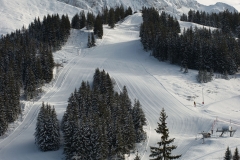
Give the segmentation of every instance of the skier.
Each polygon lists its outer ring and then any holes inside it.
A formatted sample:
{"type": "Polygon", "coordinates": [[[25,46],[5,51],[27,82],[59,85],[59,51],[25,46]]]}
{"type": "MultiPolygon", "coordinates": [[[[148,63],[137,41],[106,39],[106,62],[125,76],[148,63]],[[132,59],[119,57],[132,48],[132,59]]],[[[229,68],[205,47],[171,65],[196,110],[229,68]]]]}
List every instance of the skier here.
{"type": "Polygon", "coordinates": [[[194,100],[194,107],[196,107],[196,102],[194,100]]]}

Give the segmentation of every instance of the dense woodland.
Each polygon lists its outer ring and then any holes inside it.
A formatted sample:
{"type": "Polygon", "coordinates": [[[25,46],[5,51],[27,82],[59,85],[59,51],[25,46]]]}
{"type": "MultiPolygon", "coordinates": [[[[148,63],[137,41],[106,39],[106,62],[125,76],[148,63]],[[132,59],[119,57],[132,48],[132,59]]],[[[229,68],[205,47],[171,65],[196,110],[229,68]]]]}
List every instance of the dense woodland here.
{"type": "Polygon", "coordinates": [[[143,8],[143,22],[140,29],[140,33],[141,41],[145,50],[152,50],[152,55],[158,59],[162,61],[168,61],[173,64],[178,64],[185,68],[186,73],[188,68],[194,69],[202,71],[217,72],[227,75],[236,73],[240,64],[240,43],[230,34],[225,33],[221,30],[213,30],[205,29],[191,28],[184,30],[182,34],[180,34],[180,29],[178,21],[169,15],[163,12],[159,15],[158,11],[152,8],[143,8]]]}
{"type": "Polygon", "coordinates": [[[231,33],[235,35],[239,38],[240,38],[240,13],[236,12],[233,13],[226,10],[224,12],[214,13],[206,13],[206,12],[190,10],[188,13],[188,15],[184,14],[181,16],[180,20],[183,21],[193,22],[199,24],[207,26],[211,26],[213,27],[220,28],[221,29],[223,33],[231,33]]]}
{"type": "Polygon", "coordinates": [[[68,101],[68,105],[63,117],[61,124],[64,138],[64,151],[67,160],[70,159],[78,159],[85,160],[94,159],[94,160],[119,158],[120,159],[124,159],[124,154],[130,154],[130,150],[134,150],[136,142],[140,142],[145,139],[145,133],[143,130],[143,125],[146,125],[146,120],[139,101],[135,99],[133,107],[126,88],[124,85],[122,92],[119,93],[114,91],[114,85],[108,73],[96,69],[93,79],[92,89],[88,82],[83,81],[79,89],[74,91],[71,95],[68,101]]]}
{"type": "Polygon", "coordinates": [[[58,14],[53,16],[48,15],[44,17],[42,22],[38,17],[28,26],[28,30],[24,27],[20,30],[16,30],[16,31],[1,37],[0,42],[0,135],[4,134],[7,129],[9,121],[10,123],[17,119],[18,116],[21,111],[19,101],[20,95],[24,95],[27,100],[31,99],[35,96],[41,91],[41,87],[43,83],[47,83],[51,81],[53,76],[52,71],[54,66],[54,62],[52,52],[61,49],[61,47],[66,41],[70,33],[70,22],[67,15],[62,15],[60,18],[58,14]]]}

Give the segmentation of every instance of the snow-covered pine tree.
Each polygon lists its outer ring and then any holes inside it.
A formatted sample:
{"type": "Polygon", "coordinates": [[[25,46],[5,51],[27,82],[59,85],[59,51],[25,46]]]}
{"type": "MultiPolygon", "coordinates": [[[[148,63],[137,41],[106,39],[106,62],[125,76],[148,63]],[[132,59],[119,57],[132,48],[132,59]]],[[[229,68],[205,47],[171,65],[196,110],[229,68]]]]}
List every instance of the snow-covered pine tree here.
{"type": "Polygon", "coordinates": [[[82,159],[84,159],[84,155],[83,157],[84,153],[83,150],[84,146],[83,145],[83,141],[84,141],[83,137],[82,133],[83,135],[82,126],[81,128],[78,124],[74,129],[73,133],[73,137],[71,147],[72,148],[69,154],[69,156],[66,156],[70,158],[71,156],[71,158],[76,157],[78,157],[79,160],[82,159]]]}
{"type": "Polygon", "coordinates": [[[230,150],[228,146],[227,149],[225,153],[224,160],[231,160],[232,158],[231,150],[230,150]]]}
{"type": "Polygon", "coordinates": [[[100,87],[99,89],[100,83],[100,73],[101,75],[99,68],[96,68],[95,71],[93,78],[93,90],[97,90],[100,91],[100,87]]]}
{"type": "Polygon", "coordinates": [[[118,123],[116,127],[116,139],[114,151],[115,151],[117,158],[123,159],[124,157],[125,151],[126,153],[124,146],[125,146],[122,133],[119,122],[116,123],[118,123]]]}
{"type": "Polygon", "coordinates": [[[75,151],[75,148],[72,148],[73,140],[73,138],[77,139],[74,136],[74,132],[75,134],[78,127],[78,119],[74,113],[72,113],[71,109],[68,109],[68,111],[64,113],[67,114],[66,119],[65,117],[65,122],[63,122],[63,126],[62,128],[64,140],[64,151],[65,157],[67,160],[71,159],[75,151]]]}
{"type": "Polygon", "coordinates": [[[71,22],[71,27],[75,29],[80,29],[80,18],[78,13],[74,15],[71,22]]]}
{"type": "Polygon", "coordinates": [[[109,15],[109,11],[106,5],[103,9],[102,13],[104,14],[102,16],[103,20],[103,24],[108,24],[109,15]]]}
{"type": "Polygon", "coordinates": [[[169,138],[169,132],[167,126],[166,120],[168,116],[166,114],[164,108],[163,108],[160,114],[160,118],[159,119],[160,123],[158,123],[158,125],[157,129],[155,129],[158,134],[161,134],[161,140],[162,141],[158,142],[157,141],[158,147],[154,147],[150,146],[150,148],[151,152],[150,157],[154,157],[153,158],[152,160],[157,160],[166,159],[170,160],[171,159],[176,159],[181,157],[181,155],[171,155],[173,150],[177,148],[177,146],[173,145],[169,145],[174,142],[174,138],[170,139],[169,138]]]}
{"type": "Polygon", "coordinates": [[[145,134],[146,134],[143,130],[143,126],[146,125],[146,120],[145,115],[141,107],[140,101],[135,99],[132,113],[133,121],[136,137],[136,142],[138,142],[138,143],[144,139],[145,138],[145,134]]]}
{"type": "Polygon", "coordinates": [[[233,160],[239,160],[240,158],[238,148],[236,146],[236,148],[233,155],[233,160]]]}
{"type": "Polygon", "coordinates": [[[99,117],[96,123],[95,121],[95,125],[94,128],[97,129],[97,133],[99,133],[98,147],[98,151],[99,151],[97,155],[100,159],[106,159],[108,157],[109,149],[109,145],[112,143],[109,143],[109,138],[108,140],[106,125],[108,124],[105,124],[104,120],[103,120],[100,118],[99,117]]]}
{"type": "Polygon", "coordinates": [[[107,86],[106,83],[106,73],[104,69],[101,73],[100,71],[100,90],[101,94],[106,94],[107,91],[106,86],[107,86]]]}
{"type": "Polygon", "coordinates": [[[87,29],[90,30],[94,27],[95,15],[94,17],[93,13],[88,12],[87,15],[87,29]]]}
{"type": "Polygon", "coordinates": [[[38,114],[36,126],[34,136],[35,134],[35,144],[39,146],[40,143],[41,145],[42,141],[42,133],[44,129],[44,122],[45,116],[44,118],[45,106],[43,102],[42,105],[38,114]]]}
{"type": "Polygon", "coordinates": [[[51,118],[50,121],[51,121],[50,125],[52,125],[51,136],[52,148],[50,149],[54,150],[58,150],[60,146],[60,130],[59,121],[58,121],[56,112],[54,106],[53,106],[51,110],[50,117],[51,118]]]}
{"type": "Polygon", "coordinates": [[[53,109],[50,105],[42,103],[42,106],[38,115],[36,127],[34,135],[35,135],[35,142],[38,147],[41,151],[47,151],[58,150],[60,146],[60,141],[59,124],[57,118],[57,117],[54,107],[53,109]]]}

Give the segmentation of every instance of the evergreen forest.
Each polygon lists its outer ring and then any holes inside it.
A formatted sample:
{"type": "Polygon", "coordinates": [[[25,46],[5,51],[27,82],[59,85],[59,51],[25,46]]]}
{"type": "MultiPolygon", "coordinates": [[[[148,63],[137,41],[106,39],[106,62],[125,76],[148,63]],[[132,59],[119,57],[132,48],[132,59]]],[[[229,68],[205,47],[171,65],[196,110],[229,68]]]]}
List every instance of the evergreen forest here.
{"type": "Polygon", "coordinates": [[[208,26],[219,28],[221,29],[223,33],[231,33],[237,37],[240,38],[240,13],[236,12],[230,12],[227,10],[223,11],[225,12],[213,13],[207,13],[204,11],[198,11],[190,10],[188,13],[188,15],[184,14],[180,17],[180,20],[183,21],[192,22],[203,25],[208,26]]]}
{"type": "Polygon", "coordinates": [[[217,72],[225,75],[230,74],[235,74],[238,70],[240,63],[240,42],[235,39],[232,34],[223,32],[221,29],[212,30],[204,28],[194,28],[184,29],[182,33],[180,33],[180,27],[178,21],[169,15],[163,12],[159,15],[158,11],[153,8],[143,8],[143,22],[140,29],[140,35],[143,46],[146,51],[151,50],[154,57],[162,61],[168,61],[173,64],[177,64],[185,68],[185,72],[187,72],[188,68],[195,69],[200,71],[217,72]]]}
{"type": "Polygon", "coordinates": [[[120,93],[114,91],[114,85],[108,73],[101,71],[97,68],[94,73],[92,88],[88,82],[83,81],[79,89],[74,91],[69,98],[67,107],[62,120],[61,124],[64,140],[64,153],[67,160],[74,159],[88,160],[91,159],[97,160],[104,159],[112,159],[116,158],[120,159],[124,159],[124,154],[130,154],[130,151],[135,149],[135,143],[138,143],[145,139],[146,135],[142,127],[146,124],[146,119],[139,100],[135,100],[133,106],[125,85],[120,93]]]}
{"type": "Polygon", "coordinates": [[[8,127],[8,123],[15,121],[21,112],[20,103],[20,95],[29,100],[35,97],[41,90],[42,85],[51,81],[53,77],[52,71],[54,67],[54,62],[52,52],[61,49],[61,47],[66,41],[70,33],[70,22],[67,14],[60,17],[58,14],[44,16],[43,21],[37,18],[26,28],[24,27],[9,34],[2,36],[0,40],[0,135],[4,134],[8,127]]]}

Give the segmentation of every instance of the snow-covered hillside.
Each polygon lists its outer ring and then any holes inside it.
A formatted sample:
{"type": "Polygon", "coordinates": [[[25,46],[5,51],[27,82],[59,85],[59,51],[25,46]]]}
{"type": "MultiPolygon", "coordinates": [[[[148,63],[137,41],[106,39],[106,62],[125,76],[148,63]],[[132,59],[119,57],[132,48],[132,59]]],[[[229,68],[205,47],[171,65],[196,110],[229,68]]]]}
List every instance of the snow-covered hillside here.
{"type": "Polygon", "coordinates": [[[218,3],[215,5],[207,6],[199,4],[197,1],[189,0],[130,0],[94,0],[23,0],[19,1],[15,0],[0,0],[0,12],[2,16],[0,16],[0,35],[9,33],[18,29],[22,28],[23,24],[26,28],[33,21],[35,17],[39,17],[42,19],[44,15],[57,13],[61,15],[62,14],[68,14],[69,18],[78,13],[83,9],[87,11],[90,11],[96,14],[101,11],[103,6],[114,7],[118,6],[122,3],[124,7],[132,7],[134,11],[141,10],[142,6],[151,7],[155,7],[159,9],[159,11],[163,10],[170,14],[174,15],[178,17],[183,13],[187,13],[191,9],[197,10],[195,9],[203,10],[209,12],[213,11],[215,12],[222,11],[226,9],[230,11],[236,10],[233,7],[223,3],[218,3]]]}
{"type": "Polygon", "coordinates": [[[19,1],[15,0],[8,1],[10,0],[0,0],[0,14],[1,12],[0,21],[0,35],[2,34],[6,34],[16,30],[22,28],[23,24],[26,28],[33,21],[35,17],[40,17],[41,19],[48,14],[55,14],[57,13],[61,15],[62,14],[68,14],[69,18],[70,18],[82,9],[57,1],[58,0],[23,0],[19,1]]]}
{"type": "MultiPolygon", "coordinates": [[[[204,131],[209,132],[216,117],[218,121],[214,127],[215,130],[225,124],[230,125],[229,120],[231,119],[233,127],[239,129],[240,120],[238,115],[240,99],[239,97],[240,93],[240,75],[238,74],[227,81],[222,79],[215,79],[213,82],[205,84],[199,84],[196,80],[197,71],[189,70],[189,74],[182,74],[179,67],[165,62],[160,62],[143,50],[139,38],[139,27],[142,20],[141,14],[138,13],[128,17],[123,23],[117,25],[116,29],[111,29],[107,26],[104,26],[104,35],[102,40],[97,40],[97,46],[90,49],[86,48],[87,36],[87,31],[71,30],[71,37],[61,51],[54,53],[55,60],[59,62],[63,62],[64,67],[60,71],[51,85],[45,86],[46,93],[37,101],[29,105],[29,110],[20,124],[8,137],[0,139],[0,160],[24,160],[28,159],[41,160],[58,160],[62,158],[63,146],[59,151],[45,152],[39,151],[34,143],[34,135],[37,114],[42,101],[47,102],[55,107],[59,119],[61,119],[66,108],[68,98],[75,88],[79,87],[82,80],[90,81],[96,68],[105,69],[116,82],[115,89],[120,91],[123,86],[126,85],[131,99],[136,98],[140,100],[147,117],[148,125],[145,129],[148,137],[145,143],[137,145],[142,160],[148,160],[150,152],[149,146],[155,146],[161,137],[154,130],[157,126],[160,110],[164,107],[168,116],[167,123],[170,130],[170,137],[176,137],[175,144],[179,146],[174,153],[183,155],[182,159],[192,160],[193,159],[211,159],[222,158],[227,147],[233,148],[240,145],[240,131],[230,138],[227,134],[222,138],[213,137],[205,140],[205,144],[202,144],[201,136],[197,133],[204,131]],[[201,104],[203,99],[202,94],[204,96],[205,105],[201,104]],[[195,108],[193,105],[193,100],[198,104],[195,108]]],[[[125,159],[133,160],[134,154],[125,159]]],[[[190,26],[188,22],[185,26],[190,26]]],[[[214,131],[214,136],[218,134],[214,131]]]]}

